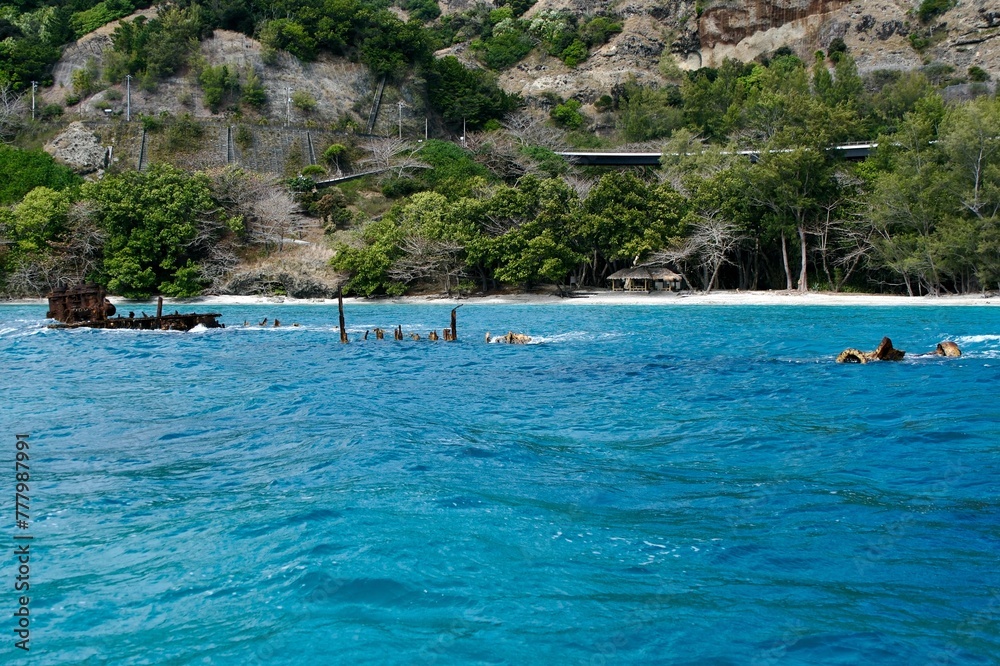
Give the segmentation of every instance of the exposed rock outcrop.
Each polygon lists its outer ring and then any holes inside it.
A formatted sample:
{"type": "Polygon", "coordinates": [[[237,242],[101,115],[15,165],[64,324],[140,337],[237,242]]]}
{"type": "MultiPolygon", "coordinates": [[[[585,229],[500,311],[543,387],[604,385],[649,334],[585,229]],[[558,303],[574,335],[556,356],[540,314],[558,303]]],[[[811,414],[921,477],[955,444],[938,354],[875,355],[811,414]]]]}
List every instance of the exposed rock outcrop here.
{"type": "Polygon", "coordinates": [[[334,298],[348,277],[330,268],[329,262],[332,252],[315,244],[306,244],[290,248],[262,259],[255,264],[242,266],[230,274],[221,277],[210,289],[211,293],[242,295],[262,295],[282,293],[295,298],[334,298]]]}
{"type": "Polygon", "coordinates": [[[935,350],[934,354],[940,356],[955,358],[960,357],[962,353],[956,343],[952,341],[945,341],[938,344],[935,350]]]}
{"type": "Polygon", "coordinates": [[[501,86],[530,98],[547,91],[586,102],[608,93],[614,85],[634,76],[641,83],[666,83],[659,67],[666,51],[682,70],[720,66],[726,57],[749,62],[786,46],[810,63],[815,50],[828,50],[833,40],[842,39],[862,73],[879,69],[898,70],[916,69],[933,60],[953,67],[960,76],[973,64],[1000,79],[1000,12],[990,0],[963,1],[925,26],[913,14],[915,3],[910,0],[878,0],[871,2],[844,0],[768,0],[691,2],[680,0],[623,0],[599,4],[589,0],[540,0],[527,14],[563,9],[581,15],[608,12],[622,19],[624,30],[574,69],[565,66],[555,58],[538,54],[500,75],[501,86]],[[930,31],[936,36],[923,52],[915,50],[908,39],[911,32],[930,31]]]}
{"type": "Polygon", "coordinates": [[[486,333],[485,340],[486,343],[525,344],[530,343],[532,339],[530,336],[510,331],[508,333],[494,338],[489,332],[486,333]]]}
{"type": "Polygon", "coordinates": [[[74,122],[43,148],[57,161],[65,165],[82,175],[95,174],[100,175],[106,167],[106,161],[107,151],[93,132],[89,130],[80,122],[74,122]]]}
{"type": "Polygon", "coordinates": [[[756,33],[763,32],[797,21],[826,14],[849,4],[850,0],[755,0],[757,1],[716,3],[702,14],[699,21],[699,39],[703,48],[711,49],[720,44],[735,45],[756,33]]]}

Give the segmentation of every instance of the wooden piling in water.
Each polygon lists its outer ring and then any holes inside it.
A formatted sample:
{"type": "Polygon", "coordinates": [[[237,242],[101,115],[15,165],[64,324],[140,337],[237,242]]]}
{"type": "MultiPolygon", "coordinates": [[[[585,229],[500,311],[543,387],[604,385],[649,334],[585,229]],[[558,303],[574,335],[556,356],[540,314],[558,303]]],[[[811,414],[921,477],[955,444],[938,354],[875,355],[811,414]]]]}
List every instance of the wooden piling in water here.
{"type": "Polygon", "coordinates": [[[339,324],[340,334],[340,342],[344,344],[348,343],[348,338],[346,333],[344,313],[343,307],[342,288],[338,287],[338,293],[337,291],[338,301],[339,324]]]}
{"type": "Polygon", "coordinates": [[[159,296],[157,302],[157,309],[156,316],[158,320],[162,318],[163,300],[162,296],[159,296]]]}
{"type": "Polygon", "coordinates": [[[457,340],[457,309],[462,306],[460,305],[452,309],[451,314],[450,327],[451,325],[450,336],[448,337],[448,341],[453,341],[457,340]]]}

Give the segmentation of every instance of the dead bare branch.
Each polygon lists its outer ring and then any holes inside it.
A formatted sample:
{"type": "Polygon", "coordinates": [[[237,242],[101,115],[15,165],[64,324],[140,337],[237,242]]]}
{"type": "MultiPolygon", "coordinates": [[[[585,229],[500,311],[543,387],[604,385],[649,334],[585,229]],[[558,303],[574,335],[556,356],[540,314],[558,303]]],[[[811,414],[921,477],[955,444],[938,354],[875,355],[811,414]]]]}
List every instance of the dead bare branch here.
{"type": "Polygon", "coordinates": [[[365,147],[371,155],[359,161],[359,165],[365,165],[372,170],[381,170],[394,172],[396,177],[402,177],[406,170],[418,168],[431,168],[428,164],[418,159],[417,155],[423,146],[414,147],[411,143],[393,137],[370,139],[365,147]]]}
{"type": "Polygon", "coordinates": [[[464,276],[463,263],[460,256],[465,247],[456,241],[431,239],[420,235],[410,235],[405,238],[401,244],[404,255],[395,261],[387,274],[393,279],[408,284],[418,281],[444,279],[444,289],[450,293],[452,278],[459,279],[464,276]]]}
{"type": "Polygon", "coordinates": [[[653,255],[651,262],[664,265],[673,265],[678,267],[686,281],[691,284],[684,272],[686,264],[692,263],[701,270],[701,280],[703,289],[708,292],[714,287],[720,270],[723,265],[732,263],[732,254],[745,238],[736,224],[723,218],[719,209],[713,209],[701,212],[691,226],[691,234],[678,245],[653,255]]]}
{"type": "Polygon", "coordinates": [[[524,111],[507,115],[502,126],[523,146],[540,146],[555,151],[565,150],[567,146],[562,131],[546,124],[544,118],[524,111]]]}
{"type": "Polygon", "coordinates": [[[0,86],[0,140],[6,143],[12,140],[24,123],[25,109],[24,94],[17,94],[9,83],[5,83],[0,86]]]}

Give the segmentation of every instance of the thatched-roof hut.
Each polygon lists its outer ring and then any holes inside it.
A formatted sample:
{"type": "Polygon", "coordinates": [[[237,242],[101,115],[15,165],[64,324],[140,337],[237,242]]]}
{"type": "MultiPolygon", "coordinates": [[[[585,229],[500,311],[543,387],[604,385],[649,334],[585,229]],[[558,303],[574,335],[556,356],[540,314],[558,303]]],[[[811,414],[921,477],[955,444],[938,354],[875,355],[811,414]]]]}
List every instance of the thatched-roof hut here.
{"type": "Polygon", "coordinates": [[[681,276],[665,267],[653,266],[640,266],[620,270],[610,275],[607,279],[611,282],[612,290],[616,290],[620,287],[622,291],[638,291],[667,290],[679,289],[682,281],[681,276]]]}

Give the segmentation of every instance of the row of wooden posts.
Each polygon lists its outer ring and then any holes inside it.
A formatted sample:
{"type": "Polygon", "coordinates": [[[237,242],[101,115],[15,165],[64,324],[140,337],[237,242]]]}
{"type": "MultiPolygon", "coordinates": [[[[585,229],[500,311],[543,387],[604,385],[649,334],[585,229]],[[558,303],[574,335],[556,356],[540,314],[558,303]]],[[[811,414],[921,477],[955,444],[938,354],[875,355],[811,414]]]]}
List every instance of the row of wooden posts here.
{"type": "MultiPolygon", "coordinates": [[[[343,301],[342,290],[338,288],[338,308],[339,320],[340,342],[344,344],[348,343],[349,339],[346,331],[343,301]]],[[[453,341],[457,340],[457,309],[462,306],[460,304],[451,310],[450,327],[443,330],[443,337],[444,341],[453,341]]],[[[394,340],[403,340],[404,336],[401,324],[393,332],[394,340]]],[[[377,340],[383,340],[385,336],[385,330],[381,328],[375,328],[374,332],[377,340]]],[[[434,330],[428,335],[428,339],[435,341],[439,339],[438,333],[434,330]]],[[[420,336],[416,333],[413,333],[409,336],[414,340],[419,340],[420,336]]],[[[366,330],[363,339],[367,341],[370,331],[366,330]]]]}

